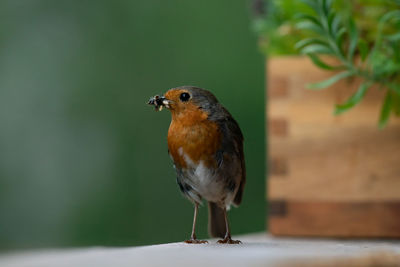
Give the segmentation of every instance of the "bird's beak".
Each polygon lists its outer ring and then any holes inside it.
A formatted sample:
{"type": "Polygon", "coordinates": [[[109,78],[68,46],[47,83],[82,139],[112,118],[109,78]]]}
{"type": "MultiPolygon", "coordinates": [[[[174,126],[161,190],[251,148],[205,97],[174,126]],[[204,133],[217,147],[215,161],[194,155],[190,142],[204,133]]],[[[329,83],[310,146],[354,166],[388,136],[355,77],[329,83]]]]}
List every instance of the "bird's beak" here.
{"type": "Polygon", "coordinates": [[[150,98],[150,99],[148,102],[149,105],[154,105],[156,111],[161,111],[163,107],[165,107],[169,109],[172,106],[170,105],[173,101],[166,98],[164,97],[166,96],[160,96],[156,95],[156,96],[150,98]]]}

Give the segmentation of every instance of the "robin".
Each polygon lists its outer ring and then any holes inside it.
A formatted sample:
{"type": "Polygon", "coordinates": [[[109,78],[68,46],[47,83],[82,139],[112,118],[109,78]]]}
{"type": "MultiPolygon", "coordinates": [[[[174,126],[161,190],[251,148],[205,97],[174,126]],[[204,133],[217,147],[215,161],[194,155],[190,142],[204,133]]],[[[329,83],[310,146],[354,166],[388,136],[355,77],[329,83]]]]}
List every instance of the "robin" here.
{"type": "Polygon", "coordinates": [[[164,107],[170,110],[172,118],[168,133],[168,153],[173,161],[177,176],[177,183],[182,192],[194,205],[194,217],[191,238],[185,243],[207,243],[207,241],[197,239],[195,232],[198,207],[204,198],[208,202],[209,214],[208,226],[209,234],[213,237],[220,237],[219,243],[238,244],[240,240],[232,240],[227,216],[227,212],[231,205],[237,206],[241,203],[246,179],[244,154],[243,149],[243,136],[238,124],[227,110],[221,105],[213,94],[205,89],[189,86],[183,86],[168,90],[164,96],[156,96],[151,98],[148,103],[155,106],[157,112],[164,107]]]}

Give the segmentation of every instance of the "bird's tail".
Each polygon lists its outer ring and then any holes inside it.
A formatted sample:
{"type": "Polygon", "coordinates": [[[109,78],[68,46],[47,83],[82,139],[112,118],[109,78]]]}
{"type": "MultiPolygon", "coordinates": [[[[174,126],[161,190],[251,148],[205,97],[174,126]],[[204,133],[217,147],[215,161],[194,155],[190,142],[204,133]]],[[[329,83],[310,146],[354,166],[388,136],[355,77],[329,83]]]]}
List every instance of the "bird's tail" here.
{"type": "Polygon", "coordinates": [[[208,231],[210,236],[213,237],[217,237],[224,238],[226,233],[226,227],[224,213],[223,209],[219,207],[216,203],[212,202],[208,202],[208,208],[209,212],[208,221],[208,231]]]}

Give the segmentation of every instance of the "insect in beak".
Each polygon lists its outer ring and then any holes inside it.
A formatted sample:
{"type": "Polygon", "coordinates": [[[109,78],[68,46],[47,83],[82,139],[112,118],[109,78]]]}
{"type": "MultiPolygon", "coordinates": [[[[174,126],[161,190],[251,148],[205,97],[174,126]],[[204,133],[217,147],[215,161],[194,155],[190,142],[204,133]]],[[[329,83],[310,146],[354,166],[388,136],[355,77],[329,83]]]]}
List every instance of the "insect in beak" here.
{"type": "Polygon", "coordinates": [[[154,105],[156,111],[161,111],[163,107],[170,108],[170,104],[172,101],[167,99],[163,96],[156,95],[156,96],[150,98],[148,102],[149,105],[154,105]]]}

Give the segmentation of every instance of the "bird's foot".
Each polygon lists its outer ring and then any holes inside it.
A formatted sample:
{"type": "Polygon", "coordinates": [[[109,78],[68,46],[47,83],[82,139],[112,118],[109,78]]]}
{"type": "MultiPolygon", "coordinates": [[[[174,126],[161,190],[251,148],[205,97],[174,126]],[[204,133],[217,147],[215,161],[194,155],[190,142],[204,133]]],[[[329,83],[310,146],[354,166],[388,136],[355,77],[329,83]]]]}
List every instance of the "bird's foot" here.
{"type": "Polygon", "coordinates": [[[191,244],[205,244],[209,242],[207,240],[203,240],[193,239],[192,238],[188,240],[183,241],[186,243],[191,244]]]}
{"type": "Polygon", "coordinates": [[[220,240],[218,240],[218,243],[221,244],[239,244],[243,243],[239,240],[233,240],[229,237],[225,237],[224,239],[220,240]]]}

